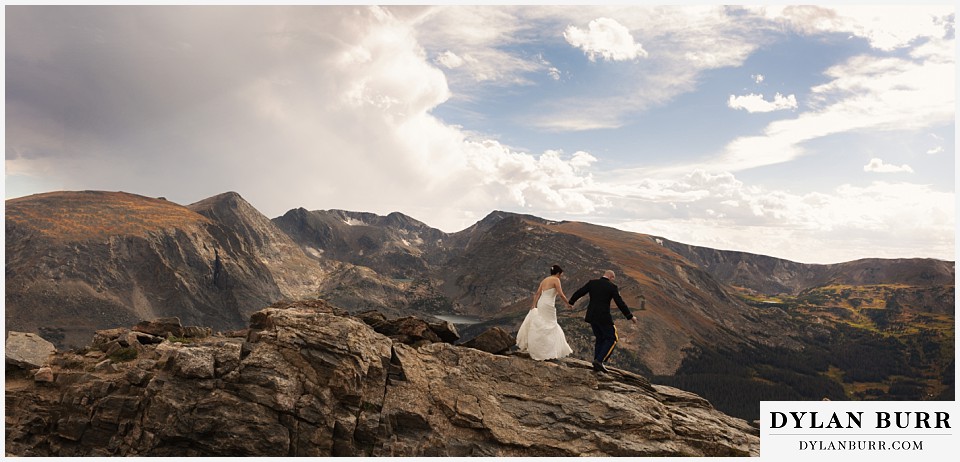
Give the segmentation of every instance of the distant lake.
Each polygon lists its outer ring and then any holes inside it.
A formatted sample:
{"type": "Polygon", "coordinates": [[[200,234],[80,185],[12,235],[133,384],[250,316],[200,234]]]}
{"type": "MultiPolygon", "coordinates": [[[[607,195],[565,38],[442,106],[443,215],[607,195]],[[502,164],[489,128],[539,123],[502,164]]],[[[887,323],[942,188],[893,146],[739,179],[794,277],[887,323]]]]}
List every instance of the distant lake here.
{"type": "Polygon", "coordinates": [[[483,320],[475,317],[458,315],[433,315],[433,317],[456,324],[460,324],[467,325],[476,324],[482,322],[483,320]]]}

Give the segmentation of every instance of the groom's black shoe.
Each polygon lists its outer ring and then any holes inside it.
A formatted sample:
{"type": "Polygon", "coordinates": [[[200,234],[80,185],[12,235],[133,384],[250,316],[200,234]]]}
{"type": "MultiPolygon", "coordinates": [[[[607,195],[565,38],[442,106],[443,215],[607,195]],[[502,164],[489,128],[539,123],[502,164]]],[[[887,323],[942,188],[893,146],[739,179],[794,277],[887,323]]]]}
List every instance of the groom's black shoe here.
{"type": "Polygon", "coordinates": [[[593,369],[594,371],[608,373],[609,371],[602,363],[595,361],[592,362],[593,369]]]}

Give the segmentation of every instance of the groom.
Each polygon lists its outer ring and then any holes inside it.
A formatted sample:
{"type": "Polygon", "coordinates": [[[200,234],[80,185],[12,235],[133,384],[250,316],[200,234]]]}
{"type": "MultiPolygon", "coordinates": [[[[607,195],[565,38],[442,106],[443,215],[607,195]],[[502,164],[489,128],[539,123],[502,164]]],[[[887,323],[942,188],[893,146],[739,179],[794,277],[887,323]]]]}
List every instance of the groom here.
{"type": "Polygon", "coordinates": [[[594,371],[603,372],[610,372],[602,365],[610,356],[618,340],[617,332],[610,311],[610,303],[612,299],[625,317],[635,323],[637,322],[619,293],[618,287],[611,281],[615,279],[614,271],[607,270],[601,278],[592,280],[575,292],[569,300],[571,306],[579,299],[588,294],[590,299],[586,314],[585,321],[591,324],[596,339],[595,348],[595,355],[592,363],[594,371]]]}

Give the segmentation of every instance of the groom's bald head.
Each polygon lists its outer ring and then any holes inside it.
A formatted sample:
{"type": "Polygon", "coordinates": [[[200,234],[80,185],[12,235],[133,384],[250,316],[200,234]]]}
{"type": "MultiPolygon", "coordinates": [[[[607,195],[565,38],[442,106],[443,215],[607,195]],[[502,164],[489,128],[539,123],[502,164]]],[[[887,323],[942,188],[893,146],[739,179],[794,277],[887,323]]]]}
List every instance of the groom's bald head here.
{"type": "Polygon", "coordinates": [[[602,276],[610,280],[614,280],[615,278],[615,273],[611,270],[606,270],[602,276]]]}

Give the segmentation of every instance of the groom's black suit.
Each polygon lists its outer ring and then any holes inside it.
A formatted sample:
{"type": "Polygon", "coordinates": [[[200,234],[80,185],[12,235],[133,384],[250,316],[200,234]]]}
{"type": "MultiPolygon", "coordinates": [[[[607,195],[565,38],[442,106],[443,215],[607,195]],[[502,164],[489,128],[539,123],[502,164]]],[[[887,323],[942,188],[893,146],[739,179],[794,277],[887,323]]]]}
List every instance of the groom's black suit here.
{"type": "Polygon", "coordinates": [[[571,306],[579,299],[589,294],[590,299],[585,318],[584,320],[589,323],[613,324],[613,320],[610,312],[610,304],[613,300],[628,320],[634,317],[620,295],[618,287],[611,281],[605,277],[601,278],[589,281],[586,285],[576,291],[569,300],[571,306]]]}
{"type": "Polygon", "coordinates": [[[604,370],[602,364],[610,355],[618,340],[616,329],[611,315],[610,304],[612,300],[628,320],[634,317],[620,295],[618,287],[611,281],[605,277],[590,281],[575,292],[569,300],[569,304],[573,305],[576,301],[584,296],[589,295],[590,299],[584,321],[590,323],[596,338],[594,363],[594,367],[599,370],[604,370]]]}

